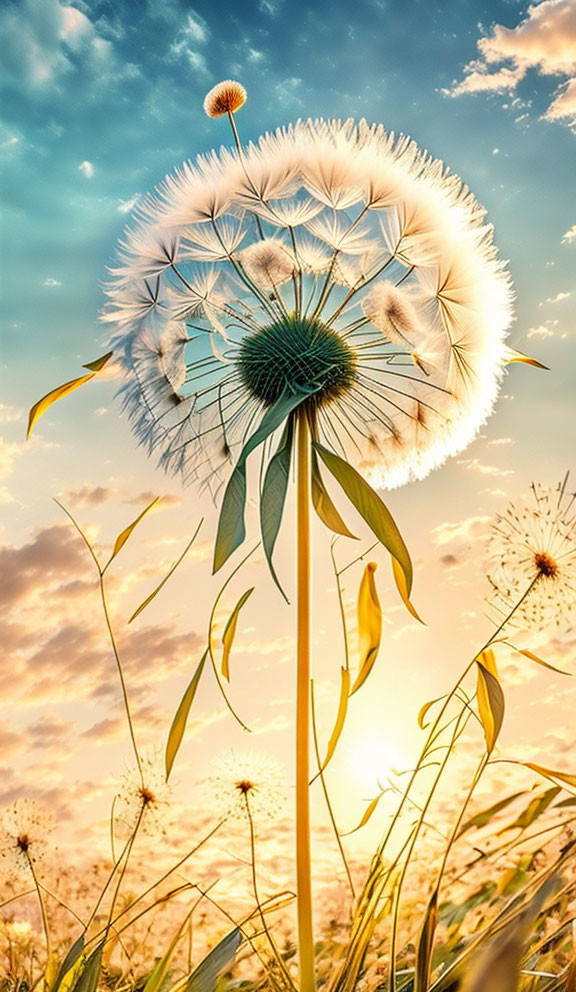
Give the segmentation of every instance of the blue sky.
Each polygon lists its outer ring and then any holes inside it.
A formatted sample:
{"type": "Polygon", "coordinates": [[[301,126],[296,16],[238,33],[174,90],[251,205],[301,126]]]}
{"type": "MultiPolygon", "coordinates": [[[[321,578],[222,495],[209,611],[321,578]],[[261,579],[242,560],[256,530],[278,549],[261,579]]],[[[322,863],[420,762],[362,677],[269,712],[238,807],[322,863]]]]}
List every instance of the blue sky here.
{"type": "MultiPolygon", "coordinates": [[[[433,669],[414,670],[398,688],[401,712],[438,688],[438,673],[447,674],[483,622],[483,584],[473,556],[491,515],[535,477],[553,485],[573,463],[576,354],[576,151],[571,83],[576,72],[576,14],[573,0],[546,0],[530,9],[518,2],[387,0],[306,4],[277,0],[252,3],[118,2],[60,4],[55,0],[0,4],[0,31],[5,52],[1,130],[3,294],[1,376],[3,553],[22,581],[23,601],[7,619],[12,634],[23,621],[75,651],[71,610],[66,582],[75,583],[75,594],[92,595],[80,562],[60,527],[50,497],[67,495],[101,540],[123,527],[143,493],[170,492],[174,501],[160,515],[115,591],[133,608],[136,579],[149,586],[176,553],[203,511],[195,496],[163,478],[135,446],[113,400],[114,383],[93,384],[49,412],[28,448],[23,442],[27,409],[49,388],[78,374],[79,365],[103,352],[98,315],[107,265],[133,204],[179,162],[230,140],[225,123],[207,119],[201,106],[206,91],[222,78],[238,78],[248,89],[248,101],[237,118],[243,140],[304,116],[364,117],[410,135],[460,174],[487,208],[503,258],[509,258],[517,296],[517,317],[510,344],[550,365],[551,373],[513,367],[496,412],[480,439],[461,457],[423,482],[393,495],[392,505],[417,550],[421,610],[431,618],[448,588],[457,612],[433,627],[428,648],[433,669]],[[63,571],[49,572],[50,556],[59,553],[63,571]],[[447,575],[441,559],[449,553],[457,563],[447,575]],[[445,636],[454,639],[448,653],[441,644],[445,636]],[[548,29],[537,11],[546,6],[548,29]]],[[[86,653],[77,706],[47,688],[29,706],[25,701],[30,673],[51,665],[57,646],[35,651],[23,636],[15,642],[14,694],[23,704],[7,731],[18,769],[3,782],[7,799],[32,780],[26,736],[32,726],[51,770],[54,803],[69,804],[73,777],[85,775],[81,757],[68,755],[71,721],[78,720],[88,748],[91,729],[102,724],[101,746],[112,749],[122,737],[122,722],[100,682],[107,661],[101,647],[86,653]]],[[[190,597],[180,588],[181,612],[152,613],[157,639],[131,645],[157,666],[164,650],[176,668],[151,703],[141,685],[141,720],[152,735],[167,724],[192,660],[181,652],[203,626],[202,618],[186,633],[190,597]]],[[[266,611],[260,605],[251,616],[251,632],[242,651],[287,662],[291,651],[290,635],[257,628],[266,611]]],[[[517,673],[510,678],[532,719],[511,725],[528,740],[542,683],[523,686],[517,673]]],[[[404,633],[403,618],[393,652],[418,664],[422,656],[420,633],[404,633]]],[[[569,722],[567,698],[559,687],[550,689],[549,733],[569,722]]],[[[248,707],[261,679],[258,658],[240,695],[248,707]]],[[[219,719],[207,720],[206,749],[218,746],[219,719]]],[[[548,660],[561,659],[574,648],[555,638],[548,660]]],[[[276,707],[261,724],[286,733],[276,707]]],[[[393,725],[409,751],[411,739],[400,717],[393,725]]],[[[280,683],[290,711],[290,683],[284,663],[280,683]]],[[[95,612],[86,606],[90,636],[97,643],[95,612]]],[[[209,716],[219,705],[215,695],[204,698],[209,716]]],[[[268,672],[266,688],[273,692],[277,677],[268,672]]],[[[207,572],[207,554],[195,566],[207,572]]],[[[199,589],[196,571],[187,577],[199,589]]]]}

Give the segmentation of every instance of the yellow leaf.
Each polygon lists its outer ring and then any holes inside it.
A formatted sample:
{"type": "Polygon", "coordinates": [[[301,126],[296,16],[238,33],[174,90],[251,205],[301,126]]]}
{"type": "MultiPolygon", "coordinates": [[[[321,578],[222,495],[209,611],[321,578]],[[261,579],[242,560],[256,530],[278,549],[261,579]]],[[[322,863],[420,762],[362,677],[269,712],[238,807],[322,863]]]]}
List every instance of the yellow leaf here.
{"type": "Polygon", "coordinates": [[[511,646],[519,653],[543,667],[556,673],[569,676],[573,673],[565,671],[554,666],[540,658],[532,652],[526,649],[521,649],[515,648],[512,644],[511,646]]]}
{"type": "Polygon", "coordinates": [[[524,762],[525,766],[539,774],[553,781],[555,780],[560,781],[572,787],[576,788],[576,775],[550,769],[540,765],[528,762],[524,762]]]}
{"type": "Polygon", "coordinates": [[[443,695],[427,702],[421,708],[418,715],[418,724],[420,729],[424,729],[428,724],[424,724],[424,720],[427,714],[431,707],[441,700],[445,698],[445,695],[443,695]]]}
{"type": "Polygon", "coordinates": [[[225,627],[222,640],[223,645],[222,666],[222,676],[228,681],[230,680],[229,667],[229,659],[236,632],[239,615],[241,609],[254,590],[254,586],[244,593],[236,605],[225,627]]]}
{"type": "Polygon", "coordinates": [[[423,624],[424,622],[419,615],[409,598],[406,581],[405,574],[401,566],[395,557],[392,556],[391,559],[394,579],[399,593],[406,607],[413,617],[423,624]]]}
{"type": "Polygon", "coordinates": [[[497,679],[499,679],[494,652],[491,648],[483,651],[476,660],[482,663],[483,666],[497,679]]]}
{"type": "MultiPolygon", "coordinates": [[[[496,674],[482,662],[477,659],[478,675],[477,694],[479,713],[484,731],[488,753],[492,752],[502,725],[505,706],[503,692],[496,674]]],[[[495,666],[493,655],[491,651],[492,658],[488,658],[488,663],[495,666]]],[[[480,656],[484,658],[486,653],[480,656]]]]}
{"type": "Polygon", "coordinates": [[[88,369],[94,372],[98,372],[102,370],[114,353],[111,351],[97,359],[91,362],[84,364],[83,367],[88,369]]]}
{"type": "Polygon", "coordinates": [[[372,816],[379,802],[386,790],[382,790],[369,804],[357,826],[350,831],[346,832],[343,836],[348,836],[356,832],[366,825],[372,816]]]}
{"type": "Polygon", "coordinates": [[[120,533],[116,540],[110,561],[115,558],[131,535],[136,526],[151,509],[157,504],[161,497],[156,497],[139,515],[131,524],[120,533]]]}
{"type": "Polygon", "coordinates": [[[64,397],[92,378],[96,373],[92,372],[88,374],[72,380],[52,390],[36,403],[30,410],[26,438],[28,439],[36,422],[54,402],[64,397]]]}
{"type": "Polygon", "coordinates": [[[203,517],[193,536],[181,555],[172,565],[168,572],[152,592],[141,604],[133,614],[128,622],[130,623],[143,611],[162,589],[184,558],[194,542],[201,527],[204,519],[203,517]]]}
{"type": "Polygon", "coordinates": [[[426,992],[429,986],[430,972],[433,947],[438,921],[438,890],[435,889],[428,903],[418,937],[416,947],[416,962],[414,992],[426,992]]]}
{"type": "Polygon", "coordinates": [[[341,687],[339,705],[335,725],[327,747],[326,756],[322,765],[322,771],[327,767],[334,753],[338,741],[343,729],[347,711],[350,683],[350,670],[343,667],[341,669],[341,687]]]}
{"type": "Polygon", "coordinates": [[[206,649],[197,668],[183,696],[176,713],[169,733],[165,756],[166,772],[166,780],[169,778],[175,758],[181,744],[191,706],[194,699],[206,660],[208,653],[206,649]]]}
{"type": "Polygon", "coordinates": [[[357,609],[359,653],[360,657],[358,674],[351,691],[351,696],[363,685],[371,671],[376,659],[380,644],[382,628],[382,613],[375,582],[374,576],[377,566],[375,562],[369,562],[365,568],[359,590],[357,609]]]}
{"type": "Polygon", "coordinates": [[[535,359],[525,355],[511,348],[506,348],[506,360],[507,364],[518,363],[523,363],[545,370],[549,370],[549,368],[535,359]]]}

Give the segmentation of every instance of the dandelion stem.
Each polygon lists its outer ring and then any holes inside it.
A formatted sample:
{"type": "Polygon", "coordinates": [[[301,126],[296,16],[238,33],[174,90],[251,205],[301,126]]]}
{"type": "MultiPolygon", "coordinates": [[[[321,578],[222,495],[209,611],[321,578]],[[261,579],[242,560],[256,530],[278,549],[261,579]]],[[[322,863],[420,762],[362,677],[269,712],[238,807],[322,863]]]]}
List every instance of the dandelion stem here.
{"type": "Polygon", "coordinates": [[[297,463],[297,674],[296,749],[296,845],[297,877],[297,911],[300,978],[300,992],[315,992],[313,921],[312,914],[310,839],[309,778],[310,715],[309,710],[310,656],[310,430],[306,412],[302,409],[298,412],[297,463]]]}
{"type": "Polygon", "coordinates": [[[250,808],[248,791],[243,796],[245,804],[250,833],[251,864],[252,886],[255,900],[257,912],[261,922],[263,930],[270,945],[274,957],[284,978],[288,983],[290,988],[294,988],[292,981],[280,952],[266,922],[259,895],[258,888],[256,868],[256,854],[254,820],[250,808]]]}
{"type": "Polygon", "coordinates": [[[25,851],[26,857],[30,869],[37,894],[42,921],[45,937],[47,959],[50,960],[51,950],[51,945],[48,919],[43,894],[34,867],[32,859],[28,851],[25,851]]]}

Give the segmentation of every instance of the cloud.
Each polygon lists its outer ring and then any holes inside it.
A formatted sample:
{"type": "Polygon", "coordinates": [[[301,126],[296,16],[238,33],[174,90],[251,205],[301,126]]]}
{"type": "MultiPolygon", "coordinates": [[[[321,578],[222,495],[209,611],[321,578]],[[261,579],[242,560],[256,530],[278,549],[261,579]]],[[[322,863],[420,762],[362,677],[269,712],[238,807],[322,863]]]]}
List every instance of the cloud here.
{"type": "Polygon", "coordinates": [[[119,203],[116,209],[118,213],[124,214],[129,213],[135,208],[138,203],[140,199],[140,195],[141,194],[137,193],[127,200],[120,199],[119,203]]]}
{"type": "Polygon", "coordinates": [[[101,70],[102,66],[109,64],[112,54],[110,42],[100,36],[88,16],[76,7],[61,4],[56,0],[24,0],[20,5],[11,3],[4,6],[0,14],[0,41],[5,54],[5,69],[7,78],[13,83],[34,90],[46,87],[72,71],[76,64],[81,64],[83,69],[101,70]]]}
{"type": "Polygon", "coordinates": [[[178,32],[175,39],[170,47],[171,58],[178,60],[185,59],[193,70],[200,75],[208,75],[208,69],[205,56],[198,51],[198,46],[202,46],[207,43],[210,33],[207,23],[201,16],[194,11],[188,13],[186,24],[178,32]]]}
{"type": "Polygon", "coordinates": [[[558,292],[555,296],[547,298],[545,301],[539,303],[539,308],[546,304],[553,304],[564,301],[573,295],[569,292],[558,292]]]}
{"type": "Polygon", "coordinates": [[[94,176],[94,166],[89,160],[85,160],[78,166],[78,170],[82,172],[85,177],[89,179],[94,176]]]}
{"type": "Polygon", "coordinates": [[[439,525],[432,530],[432,539],[435,544],[439,546],[443,546],[457,540],[472,541],[486,536],[488,532],[488,526],[492,517],[480,515],[467,518],[458,522],[446,522],[439,525]]]}
{"type": "Polygon", "coordinates": [[[478,40],[479,57],[465,66],[463,79],[444,92],[453,97],[473,93],[514,91],[530,69],[541,75],[564,77],[542,119],[561,123],[576,128],[576,6],[573,0],[545,0],[529,7],[526,17],[513,29],[496,23],[491,32],[478,40]]]}
{"type": "Polygon", "coordinates": [[[479,459],[475,458],[473,459],[460,459],[457,463],[464,465],[467,470],[473,471],[481,475],[495,477],[506,477],[514,473],[512,469],[502,469],[495,466],[483,464],[479,459]]]}
{"type": "Polygon", "coordinates": [[[562,243],[566,244],[570,244],[576,240],[576,224],[573,225],[566,231],[562,238],[562,243]]]}
{"type": "Polygon", "coordinates": [[[48,277],[43,281],[42,286],[49,288],[57,288],[62,286],[62,282],[52,277],[48,277]]]}
{"type": "Polygon", "coordinates": [[[544,339],[558,336],[563,338],[566,337],[566,333],[560,333],[558,329],[559,325],[559,320],[549,320],[541,324],[528,329],[527,334],[527,338],[537,338],[544,339]]]}
{"type": "Polygon", "coordinates": [[[13,406],[0,403],[0,423],[10,423],[20,421],[24,414],[24,409],[13,406]]]}

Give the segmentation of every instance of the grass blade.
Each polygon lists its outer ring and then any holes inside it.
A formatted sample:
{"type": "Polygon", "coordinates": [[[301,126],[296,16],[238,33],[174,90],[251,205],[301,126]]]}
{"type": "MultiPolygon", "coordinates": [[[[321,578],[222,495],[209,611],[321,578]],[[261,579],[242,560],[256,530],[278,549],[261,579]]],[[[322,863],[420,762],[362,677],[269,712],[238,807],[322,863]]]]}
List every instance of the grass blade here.
{"type": "Polygon", "coordinates": [[[357,608],[358,626],[358,636],[360,657],[358,674],[351,691],[351,696],[364,684],[370,673],[377,658],[381,639],[382,627],[382,612],[376,588],[374,576],[377,566],[375,562],[369,562],[365,568],[360,585],[357,608]]]}
{"type": "Polygon", "coordinates": [[[255,587],[252,587],[243,594],[234,609],[225,627],[222,640],[223,646],[222,664],[221,667],[223,677],[228,681],[230,680],[229,669],[229,659],[235,636],[240,611],[253,592],[255,587]]]}
{"type": "Polygon", "coordinates": [[[202,518],[193,536],[178,559],[174,562],[165,576],[149,596],[143,602],[131,616],[128,623],[131,623],[152,601],[158,594],[181,563],[192,546],[198,534],[203,523],[204,518],[202,518]]]}
{"type": "Polygon", "coordinates": [[[173,721],[168,737],[165,760],[166,770],[166,780],[169,778],[175,758],[181,745],[190,709],[196,693],[208,653],[208,649],[206,649],[192,678],[183,696],[173,721]]]}
{"type": "Polygon", "coordinates": [[[108,565],[116,557],[131,535],[138,524],[159,501],[162,497],[156,497],[138,516],[134,521],[119,534],[115,542],[112,554],[109,560],[108,565]]]}

